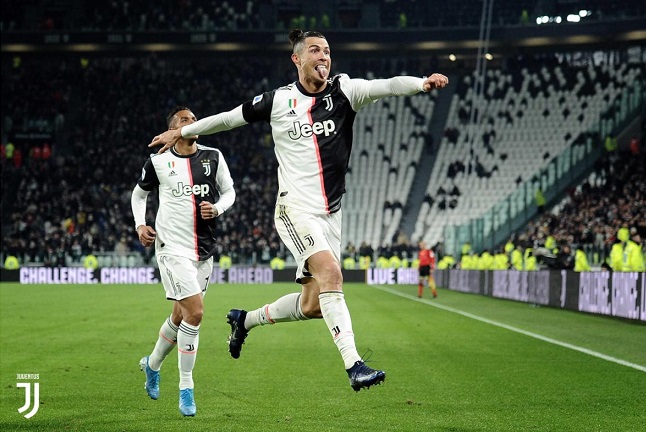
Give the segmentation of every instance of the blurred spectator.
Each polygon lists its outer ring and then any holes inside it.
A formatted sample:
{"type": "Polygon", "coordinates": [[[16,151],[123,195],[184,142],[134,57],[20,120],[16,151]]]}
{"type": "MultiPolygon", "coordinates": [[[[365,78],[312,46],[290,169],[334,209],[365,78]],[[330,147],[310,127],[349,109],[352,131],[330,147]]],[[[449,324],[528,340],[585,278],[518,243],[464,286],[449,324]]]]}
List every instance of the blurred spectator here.
{"type": "Polygon", "coordinates": [[[598,164],[598,175],[604,179],[600,183],[593,185],[586,182],[570,196],[564,200],[557,213],[547,212],[539,216],[536,222],[528,225],[524,234],[536,245],[551,249],[547,239],[553,239],[558,243],[565,242],[571,245],[577,245],[591,256],[596,258],[592,261],[592,265],[601,265],[610,255],[614,244],[628,241],[629,232],[626,228],[625,239],[617,241],[616,233],[623,226],[634,228],[634,232],[643,236],[646,232],[646,179],[643,175],[643,166],[640,161],[634,158],[627,152],[618,152],[616,158],[606,153],[598,164]],[[604,170],[613,175],[601,175],[604,170]]]}

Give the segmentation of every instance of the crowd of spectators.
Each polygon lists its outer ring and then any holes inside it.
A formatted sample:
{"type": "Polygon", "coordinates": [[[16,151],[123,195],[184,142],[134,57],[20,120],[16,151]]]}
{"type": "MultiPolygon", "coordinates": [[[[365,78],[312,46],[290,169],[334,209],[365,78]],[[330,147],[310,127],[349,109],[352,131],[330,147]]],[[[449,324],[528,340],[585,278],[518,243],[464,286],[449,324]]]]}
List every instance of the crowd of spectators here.
{"type": "MultiPolygon", "coordinates": [[[[144,161],[154,150],[147,147],[153,136],[165,129],[165,116],[175,104],[188,106],[200,117],[229,109],[267,88],[268,82],[257,80],[255,71],[270,67],[263,61],[220,61],[192,63],[181,60],[170,62],[150,58],[146,59],[96,59],[78,64],[68,61],[65,67],[70,69],[70,82],[76,82],[75,89],[67,94],[72,102],[74,114],[65,128],[65,141],[60,132],[51,158],[33,157],[42,151],[41,144],[22,141],[12,145],[23,152],[23,163],[14,166],[15,155],[2,157],[3,193],[3,256],[14,255],[22,262],[33,261],[58,266],[69,259],[76,261],[88,253],[127,253],[131,251],[143,251],[135,235],[130,207],[130,193],[140,174],[144,161]]],[[[237,204],[219,220],[223,239],[221,248],[238,262],[252,259],[268,261],[282,250],[273,226],[273,204],[276,188],[276,166],[268,128],[260,124],[205,138],[199,142],[215,145],[223,151],[236,183],[237,204]]],[[[40,75],[28,74],[33,86],[46,85],[52,72],[38,63],[19,67],[41,70],[40,75]]],[[[7,78],[21,83],[23,72],[15,70],[7,78]]],[[[14,117],[3,105],[3,118],[14,117]]],[[[29,109],[34,102],[24,99],[25,109],[29,109]]],[[[155,202],[150,207],[150,223],[155,202]]],[[[14,135],[17,127],[8,130],[14,135]]]]}
{"type": "MultiPolygon", "coordinates": [[[[112,1],[89,3],[78,0],[63,2],[38,2],[34,0],[8,0],[3,3],[3,12],[0,22],[2,31],[23,30],[146,31],[205,31],[284,28],[295,25],[321,29],[333,27],[346,28],[401,28],[480,27],[482,0],[465,0],[457,2],[437,2],[414,0],[343,0],[313,6],[302,0],[276,0],[269,2],[246,0],[168,0],[156,2],[112,1]]],[[[589,21],[621,19],[645,16],[646,8],[642,3],[631,0],[598,0],[538,3],[530,0],[498,0],[492,12],[492,26],[535,25],[536,17],[545,15],[565,17],[570,14],[578,14],[580,10],[590,11],[589,21]]]]}
{"type": "Polygon", "coordinates": [[[626,228],[630,231],[631,237],[638,238],[643,249],[643,241],[646,237],[646,178],[644,174],[646,166],[646,158],[643,152],[626,150],[607,153],[596,164],[594,173],[579,186],[570,189],[568,194],[558,206],[555,211],[543,213],[529,223],[516,239],[515,243],[524,247],[545,247],[547,238],[551,236],[557,247],[567,245],[573,250],[581,249],[587,254],[594,265],[603,265],[609,256],[612,246],[618,241],[617,235],[620,228],[626,228]]]}

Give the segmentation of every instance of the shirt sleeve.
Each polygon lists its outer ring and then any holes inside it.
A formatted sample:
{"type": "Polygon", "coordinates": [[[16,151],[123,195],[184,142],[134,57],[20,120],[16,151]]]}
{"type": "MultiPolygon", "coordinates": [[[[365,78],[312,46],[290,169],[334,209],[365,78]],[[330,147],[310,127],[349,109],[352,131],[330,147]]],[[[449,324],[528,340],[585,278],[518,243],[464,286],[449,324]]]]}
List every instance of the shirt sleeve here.
{"type": "Polygon", "coordinates": [[[236,197],[236,193],[234,187],[234,183],[227,164],[221,152],[218,152],[219,156],[218,169],[216,175],[216,183],[219,195],[219,200],[214,204],[219,216],[233,205],[236,197]]]}
{"type": "Polygon", "coordinates": [[[208,135],[223,131],[226,131],[249,123],[245,120],[242,114],[242,104],[232,110],[206,117],[194,123],[181,127],[181,134],[184,138],[196,135],[208,135]]]}
{"type": "Polygon", "coordinates": [[[137,184],[132,191],[131,200],[131,207],[135,222],[135,229],[141,225],[146,225],[145,215],[146,215],[147,196],[150,192],[143,189],[137,184]]]}
{"type": "Polygon", "coordinates": [[[348,97],[351,102],[353,110],[357,111],[367,105],[387,96],[397,96],[412,95],[424,91],[423,86],[424,78],[405,76],[399,76],[387,79],[364,80],[366,79],[351,79],[347,78],[341,81],[341,88],[348,97]]]}
{"type": "Polygon", "coordinates": [[[152,158],[157,156],[156,155],[152,155],[145,163],[142,169],[141,175],[137,183],[139,187],[146,191],[150,191],[159,186],[159,181],[152,159],[152,158]]]}

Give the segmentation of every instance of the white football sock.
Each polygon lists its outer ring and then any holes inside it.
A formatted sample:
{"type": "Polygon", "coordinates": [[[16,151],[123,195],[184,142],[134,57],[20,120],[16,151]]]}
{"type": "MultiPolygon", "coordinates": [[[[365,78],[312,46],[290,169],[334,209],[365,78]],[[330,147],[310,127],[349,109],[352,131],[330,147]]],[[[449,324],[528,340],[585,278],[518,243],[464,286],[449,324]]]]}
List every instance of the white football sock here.
{"type": "Polygon", "coordinates": [[[246,329],[249,330],[259,325],[272,324],[279,322],[287,322],[305,320],[310,319],[303,314],[300,303],[301,293],[290,293],[278,299],[272,303],[255,310],[247,312],[246,318],[244,324],[246,329]]]}
{"type": "Polygon", "coordinates": [[[160,328],[159,336],[153,351],[149,357],[148,364],[151,369],[157,371],[161,368],[163,361],[176,345],[177,341],[178,327],[174,325],[170,317],[169,316],[160,328]]]}
{"type": "Polygon", "coordinates": [[[179,389],[194,388],[192,373],[195,364],[199,341],[199,326],[194,326],[182,321],[180,324],[177,338],[178,348],[178,366],[180,378],[179,389]]]}
{"type": "Polygon", "coordinates": [[[333,337],[339,351],[343,359],[346,369],[350,369],[357,361],[361,360],[356,348],[350,315],[345,301],[343,292],[337,291],[323,292],[319,296],[320,307],[325,321],[333,337]]]}

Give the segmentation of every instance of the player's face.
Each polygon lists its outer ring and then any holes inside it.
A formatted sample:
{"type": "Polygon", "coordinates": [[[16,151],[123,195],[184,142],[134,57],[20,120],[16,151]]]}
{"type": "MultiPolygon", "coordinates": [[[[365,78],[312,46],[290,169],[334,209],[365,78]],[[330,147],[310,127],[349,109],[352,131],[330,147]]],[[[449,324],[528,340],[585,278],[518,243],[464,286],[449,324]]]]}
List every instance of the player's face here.
{"type": "Polygon", "coordinates": [[[194,114],[189,110],[180,110],[175,115],[175,123],[173,129],[181,128],[183,126],[196,122],[197,120],[194,114]]]}
{"type": "Polygon", "coordinates": [[[300,69],[303,77],[306,81],[320,84],[321,85],[327,80],[331,66],[331,54],[329,46],[325,38],[310,37],[305,39],[304,44],[304,48],[298,57],[300,69]]]}
{"type": "MultiPolygon", "coordinates": [[[[181,110],[176,113],[174,117],[174,122],[169,129],[178,129],[184,126],[188,125],[197,121],[196,116],[189,110],[181,110]]],[[[198,136],[195,136],[190,138],[193,143],[197,140],[198,136]]]]}

